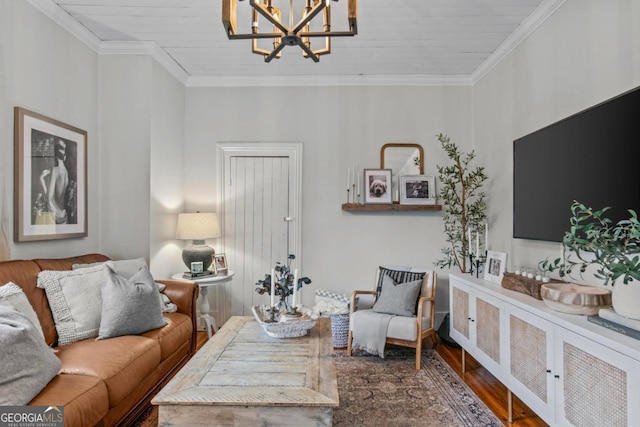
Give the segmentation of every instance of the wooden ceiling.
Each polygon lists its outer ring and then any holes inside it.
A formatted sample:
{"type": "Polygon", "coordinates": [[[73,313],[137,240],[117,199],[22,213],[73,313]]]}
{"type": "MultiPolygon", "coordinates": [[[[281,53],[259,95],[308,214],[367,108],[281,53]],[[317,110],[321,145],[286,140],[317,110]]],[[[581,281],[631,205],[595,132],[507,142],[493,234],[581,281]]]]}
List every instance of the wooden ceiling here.
{"type": "MultiPolygon", "coordinates": [[[[245,79],[264,78],[292,79],[313,77],[323,81],[368,80],[375,79],[396,84],[410,84],[421,81],[468,83],[489,69],[560,6],[565,0],[362,0],[358,2],[358,36],[333,38],[331,54],[322,56],[318,64],[303,58],[299,47],[285,47],[281,58],[265,64],[263,57],[251,53],[249,40],[228,40],[221,22],[222,0],[28,0],[74,32],[89,30],[89,38],[95,38],[101,49],[117,46],[125,51],[128,44],[143,43],[159,50],[167,63],[174,62],[178,73],[183,73],[186,79],[239,78],[245,79]]],[[[346,0],[332,2],[333,15],[332,30],[346,29],[346,0]]],[[[245,24],[244,32],[249,32],[249,1],[238,2],[239,26],[245,24]]],[[[288,0],[273,0],[284,10],[288,10],[288,0]]]]}

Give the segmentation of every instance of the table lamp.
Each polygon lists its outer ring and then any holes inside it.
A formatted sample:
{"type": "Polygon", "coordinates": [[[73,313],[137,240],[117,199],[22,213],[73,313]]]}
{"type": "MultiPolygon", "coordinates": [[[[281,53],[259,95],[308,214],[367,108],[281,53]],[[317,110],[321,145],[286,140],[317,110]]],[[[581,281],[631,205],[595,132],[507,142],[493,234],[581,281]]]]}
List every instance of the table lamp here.
{"type": "Polygon", "coordinates": [[[212,262],[212,256],[215,252],[213,248],[205,244],[205,239],[221,237],[218,216],[216,213],[205,213],[197,212],[195,213],[179,213],[176,233],[176,239],[187,240],[192,240],[192,243],[187,245],[182,252],[182,258],[189,271],[191,272],[192,262],[202,262],[203,271],[207,272],[212,262]]]}

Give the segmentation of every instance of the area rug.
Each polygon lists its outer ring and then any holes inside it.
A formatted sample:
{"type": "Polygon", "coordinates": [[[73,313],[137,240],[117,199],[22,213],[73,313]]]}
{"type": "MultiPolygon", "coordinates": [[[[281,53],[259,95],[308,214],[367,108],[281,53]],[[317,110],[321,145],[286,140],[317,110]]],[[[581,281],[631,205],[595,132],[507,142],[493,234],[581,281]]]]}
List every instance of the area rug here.
{"type": "MultiPolygon", "coordinates": [[[[385,352],[385,359],[359,352],[352,357],[346,357],[346,351],[336,351],[335,355],[340,404],[334,411],[333,425],[337,427],[363,426],[392,427],[478,427],[482,426],[491,427],[503,426],[502,422],[490,411],[434,350],[423,350],[422,365],[420,371],[415,370],[415,350],[404,349],[392,347],[385,352]]],[[[134,425],[138,427],[153,427],[158,425],[157,408],[153,407],[144,413],[134,425]]]]}
{"type": "Polygon", "coordinates": [[[340,407],[334,411],[333,425],[342,427],[351,426],[380,426],[409,427],[423,426],[428,427],[445,426],[450,427],[503,426],[503,424],[469,388],[434,350],[423,350],[421,370],[415,371],[415,350],[391,348],[385,351],[385,359],[359,352],[353,357],[346,357],[346,351],[336,352],[336,363],[340,403],[340,407]]]}

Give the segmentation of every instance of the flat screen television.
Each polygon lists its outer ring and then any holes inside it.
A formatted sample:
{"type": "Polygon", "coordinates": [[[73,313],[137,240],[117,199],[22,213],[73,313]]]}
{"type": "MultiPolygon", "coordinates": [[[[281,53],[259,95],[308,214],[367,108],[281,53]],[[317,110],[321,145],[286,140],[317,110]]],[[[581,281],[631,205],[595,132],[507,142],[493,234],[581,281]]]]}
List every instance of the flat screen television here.
{"type": "Polygon", "coordinates": [[[607,216],[616,222],[624,217],[628,218],[627,209],[633,209],[640,214],[640,156],[636,154],[640,145],[640,87],[632,90],[515,140],[513,144],[513,202],[513,238],[560,242],[564,234],[569,228],[570,207],[574,199],[594,209],[612,207],[607,216]]]}

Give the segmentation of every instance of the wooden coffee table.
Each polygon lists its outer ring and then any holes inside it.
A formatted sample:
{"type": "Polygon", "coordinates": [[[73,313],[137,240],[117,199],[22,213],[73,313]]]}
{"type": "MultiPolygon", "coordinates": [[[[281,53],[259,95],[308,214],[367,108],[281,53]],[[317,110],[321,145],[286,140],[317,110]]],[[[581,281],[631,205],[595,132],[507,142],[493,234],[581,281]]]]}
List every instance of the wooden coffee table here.
{"type": "Polygon", "coordinates": [[[253,317],[232,317],[194,356],[158,394],[151,402],[159,407],[159,425],[220,426],[332,426],[333,408],[339,406],[336,374],[332,343],[330,320],[322,317],[305,337],[280,339],[269,337],[253,317]]]}

